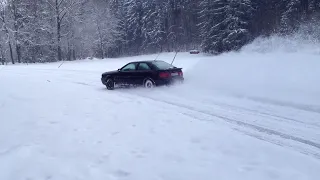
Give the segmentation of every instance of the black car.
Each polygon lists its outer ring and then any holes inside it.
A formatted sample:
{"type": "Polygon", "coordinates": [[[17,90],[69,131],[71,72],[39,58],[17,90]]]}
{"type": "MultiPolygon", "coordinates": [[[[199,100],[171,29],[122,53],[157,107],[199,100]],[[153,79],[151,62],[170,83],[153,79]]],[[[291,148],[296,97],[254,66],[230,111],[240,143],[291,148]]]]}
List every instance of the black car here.
{"type": "Polygon", "coordinates": [[[117,86],[143,86],[146,88],[153,88],[154,86],[169,85],[176,82],[183,82],[184,80],[182,68],[178,68],[164,61],[155,60],[153,61],[145,61],[131,62],[127,64],[121,68],[116,71],[107,72],[103,73],[101,79],[102,83],[106,86],[108,90],[113,90],[117,86]]]}

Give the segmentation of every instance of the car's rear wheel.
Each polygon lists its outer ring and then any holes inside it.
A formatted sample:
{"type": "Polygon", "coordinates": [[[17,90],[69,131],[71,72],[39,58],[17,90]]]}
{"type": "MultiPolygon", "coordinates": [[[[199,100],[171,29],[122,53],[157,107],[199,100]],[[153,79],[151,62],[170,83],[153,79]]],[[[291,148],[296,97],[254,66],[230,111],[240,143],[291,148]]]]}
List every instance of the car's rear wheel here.
{"type": "Polygon", "coordinates": [[[146,79],[144,82],[144,87],[148,89],[154,88],[155,84],[151,79],[146,79]]]}
{"type": "Polygon", "coordinates": [[[108,78],[106,81],[106,86],[108,90],[114,90],[114,82],[112,78],[108,78]]]}

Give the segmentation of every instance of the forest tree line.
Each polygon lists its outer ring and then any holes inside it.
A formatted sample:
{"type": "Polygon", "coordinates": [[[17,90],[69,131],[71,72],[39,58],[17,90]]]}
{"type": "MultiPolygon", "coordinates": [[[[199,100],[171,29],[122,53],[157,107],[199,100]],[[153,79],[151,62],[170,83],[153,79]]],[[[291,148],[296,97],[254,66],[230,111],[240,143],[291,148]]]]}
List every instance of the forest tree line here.
{"type": "Polygon", "coordinates": [[[319,20],[320,0],[0,0],[0,62],[24,63],[47,62],[82,59],[90,57],[102,58],[151,53],[177,51],[187,51],[193,49],[199,49],[205,52],[216,53],[238,50],[243,46],[259,36],[268,36],[274,34],[288,35],[295,32],[301,23],[312,22],[319,20]]]}

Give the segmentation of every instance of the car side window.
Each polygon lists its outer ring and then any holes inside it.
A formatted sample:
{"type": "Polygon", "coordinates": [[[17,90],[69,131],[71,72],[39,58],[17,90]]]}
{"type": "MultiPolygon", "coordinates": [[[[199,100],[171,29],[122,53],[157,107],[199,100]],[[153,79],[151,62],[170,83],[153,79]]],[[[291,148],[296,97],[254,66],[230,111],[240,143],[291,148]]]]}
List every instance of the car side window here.
{"type": "Polygon", "coordinates": [[[135,71],[136,69],[136,64],[132,63],[130,64],[129,64],[122,68],[121,71],[135,71]]]}
{"type": "Polygon", "coordinates": [[[139,63],[139,65],[137,69],[140,70],[151,70],[151,69],[147,63],[139,63]]]}

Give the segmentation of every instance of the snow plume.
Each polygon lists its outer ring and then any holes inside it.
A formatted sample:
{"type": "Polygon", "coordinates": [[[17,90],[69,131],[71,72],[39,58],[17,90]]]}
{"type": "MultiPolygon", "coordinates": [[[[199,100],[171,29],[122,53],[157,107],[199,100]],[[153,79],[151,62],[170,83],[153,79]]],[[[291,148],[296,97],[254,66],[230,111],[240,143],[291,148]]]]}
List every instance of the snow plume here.
{"type": "Polygon", "coordinates": [[[295,106],[308,107],[308,109],[315,109],[320,112],[320,85],[317,83],[320,76],[319,68],[320,64],[319,58],[320,58],[319,44],[311,38],[302,38],[302,36],[295,35],[290,38],[288,37],[273,36],[269,38],[260,38],[245,47],[239,52],[226,53],[219,56],[207,56],[189,71],[185,73],[187,82],[190,86],[209,91],[213,94],[220,93],[224,93],[249,99],[258,99],[262,101],[274,102],[278,104],[290,104],[295,106]]]}
{"type": "Polygon", "coordinates": [[[315,39],[310,36],[306,37],[300,36],[299,34],[295,34],[295,35],[285,37],[276,35],[269,37],[266,38],[260,37],[256,39],[250,44],[244,47],[240,50],[244,53],[250,53],[254,52],[261,53],[296,53],[300,52],[307,53],[316,53],[320,55],[320,49],[319,47],[320,43],[315,39]]]}
{"type": "Polygon", "coordinates": [[[320,23],[306,23],[301,25],[299,29],[294,33],[290,35],[282,36],[284,35],[273,35],[269,37],[260,37],[256,39],[250,44],[242,48],[241,52],[246,53],[250,53],[254,52],[261,53],[303,53],[320,54],[320,23]]]}

